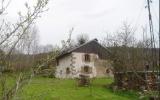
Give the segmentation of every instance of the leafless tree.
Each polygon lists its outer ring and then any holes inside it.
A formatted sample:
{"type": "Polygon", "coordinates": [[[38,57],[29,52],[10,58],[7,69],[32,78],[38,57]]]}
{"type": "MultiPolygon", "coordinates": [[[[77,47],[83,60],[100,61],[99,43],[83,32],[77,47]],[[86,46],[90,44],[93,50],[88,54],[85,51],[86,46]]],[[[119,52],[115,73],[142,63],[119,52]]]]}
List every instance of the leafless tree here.
{"type": "MultiPolygon", "coordinates": [[[[155,70],[153,66],[152,65],[153,60],[152,57],[151,41],[149,37],[145,36],[146,32],[147,29],[143,30],[143,38],[139,40],[134,37],[134,33],[130,25],[124,24],[121,30],[117,32],[114,34],[108,34],[106,38],[105,37],[102,43],[105,47],[107,47],[110,52],[111,57],[110,58],[113,62],[114,71],[117,72],[124,72],[127,78],[127,71],[132,71],[135,77],[146,83],[147,85],[148,90],[150,91],[151,89],[148,84],[149,84],[149,81],[147,80],[138,73],[138,71],[142,71],[147,72],[146,70],[154,71],[155,70]],[[148,68],[145,66],[149,66],[148,68]]],[[[159,58],[158,59],[155,55],[154,58],[157,62],[159,58]]],[[[157,76],[155,72],[153,76],[157,76]]],[[[158,53],[159,52],[155,53],[158,54],[158,53]]],[[[121,80],[122,82],[124,81],[122,80],[121,80]]],[[[144,74],[146,75],[145,72],[144,74]]],[[[156,52],[156,49],[155,50],[156,52]]]]}
{"type": "Polygon", "coordinates": [[[68,38],[66,40],[62,40],[61,42],[62,46],[61,51],[65,51],[74,47],[75,45],[73,38],[72,40],[72,35],[74,30],[73,26],[69,31],[68,34],[68,38]]]}
{"type": "MultiPolygon", "coordinates": [[[[103,45],[108,48],[111,52],[111,57],[110,57],[114,62],[115,70],[118,70],[120,67],[120,69],[124,68],[127,68],[127,65],[130,60],[131,56],[130,58],[129,51],[130,53],[129,47],[132,47],[134,43],[133,44],[134,40],[133,42],[134,38],[134,34],[131,30],[131,26],[126,23],[123,23],[122,29],[117,32],[113,34],[107,34],[107,38],[106,36],[102,42],[103,45]]],[[[123,69],[125,70],[127,69],[123,69]]]]}
{"type": "Polygon", "coordinates": [[[19,44],[22,45],[23,45],[23,46],[25,50],[22,49],[23,53],[27,54],[30,55],[28,54],[33,54],[34,53],[36,48],[39,44],[38,42],[39,42],[38,30],[36,26],[32,26],[27,30],[27,34],[24,35],[22,41],[21,39],[19,44]]]}
{"type": "Polygon", "coordinates": [[[49,44],[45,44],[47,45],[38,45],[38,48],[37,53],[48,53],[53,51],[53,45],[49,44]]]}
{"type": "MultiPolygon", "coordinates": [[[[25,3],[25,5],[27,12],[26,11],[23,15],[20,11],[19,14],[18,12],[19,18],[16,23],[12,23],[7,21],[6,19],[2,19],[1,21],[0,30],[0,49],[1,49],[6,52],[6,54],[0,57],[0,61],[1,61],[0,65],[6,67],[8,62],[7,62],[10,56],[15,49],[15,48],[19,43],[20,45],[20,41],[23,40],[24,35],[28,34],[28,32],[27,32],[31,25],[33,25],[38,17],[40,17],[41,13],[42,13],[47,10],[46,7],[47,3],[48,5],[48,0],[37,0],[37,3],[32,7],[27,3],[25,3]]],[[[2,95],[1,99],[4,100],[8,100],[12,99],[17,92],[18,90],[24,83],[28,78],[32,76],[33,75],[25,76],[21,73],[18,78],[14,87],[9,90],[7,88],[5,85],[5,76],[4,78],[2,67],[1,70],[1,81],[2,91],[2,95]]],[[[5,16],[7,9],[7,8],[11,2],[11,0],[7,1],[8,0],[1,0],[0,11],[0,17],[5,16]]]]}

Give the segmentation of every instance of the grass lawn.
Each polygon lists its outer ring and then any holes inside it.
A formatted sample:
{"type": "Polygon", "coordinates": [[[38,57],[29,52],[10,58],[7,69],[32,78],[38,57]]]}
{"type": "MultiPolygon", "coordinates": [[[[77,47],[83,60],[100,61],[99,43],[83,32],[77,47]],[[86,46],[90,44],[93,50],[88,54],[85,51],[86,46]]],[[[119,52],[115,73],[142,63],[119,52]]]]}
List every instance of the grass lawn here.
{"type": "MultiPolygon", "coordinates": [[[[87,87],[77,87],[76,85],[76,81],[74,80],[69,79],[63,80],[51,78],[38,77],[34,77],[31,82],[23,87],[22,90],[19,90],[18,93],[14,99],[15,100],[138,100],[138,96],[135,92],[127,91],[123,91],[114,92],[110,89],[105,87],[105,85],[108,85],[112,83],[113,82],[112,79],[106,78],[95,79],[91,88],[87,87]]],[[[9,84],[10,86],[11,82],[15,82],[11,79],[9,79],[9,84]]]]}

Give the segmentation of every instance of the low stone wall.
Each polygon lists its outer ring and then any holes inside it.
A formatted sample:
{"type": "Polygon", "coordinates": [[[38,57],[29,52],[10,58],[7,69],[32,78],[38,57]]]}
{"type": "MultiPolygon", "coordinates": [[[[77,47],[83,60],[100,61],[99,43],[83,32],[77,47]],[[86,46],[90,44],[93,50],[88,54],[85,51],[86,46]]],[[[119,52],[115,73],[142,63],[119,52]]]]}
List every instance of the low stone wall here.
{"type": "Polygon", "coordinates": [[[143,72],[145,71],[139,72],[135,72],[129,71],[131,72],[116,72],[114,73],[115,83],[118,87],[118,88],[125,89],[129,89],[144,90],[156,90],[158,85],[157,84],[156,73],[150,72],[143,72]]]}

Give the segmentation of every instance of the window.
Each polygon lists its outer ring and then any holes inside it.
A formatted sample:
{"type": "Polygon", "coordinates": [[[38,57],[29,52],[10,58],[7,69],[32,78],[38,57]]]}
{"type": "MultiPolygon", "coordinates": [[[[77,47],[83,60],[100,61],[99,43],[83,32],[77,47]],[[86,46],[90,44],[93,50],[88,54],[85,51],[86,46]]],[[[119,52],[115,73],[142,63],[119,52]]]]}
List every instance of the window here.
{"type": "Polygon", "coordinates": [[[92,73],[92,67],[86,66],[84,66],[82,72],[88,74],[92,73]]]}
{"type": "Polygon", "coordinates": [[[86,62],[90,62],[90,55],[89,54],[85,54],[85,60],[86,62]]]}
{"type": "Polygon", "coordinates": [[[87,66],[84,67],[84,72],[88,73],[89,71],[89,67],[87,66]]]}
{"type": "Polygon", "coordinates": [[[58,67],[59,65],[59,61],[57,59],[56,63],[58,67]]]}
{"type": "Polygon", "coordinates": [[[66,68],[66,74],[70,74],[70,68],[66,68]]]}
{"type": "Polygon", "coordinates": [[[60,70],[60,75],[62,75],[62,70],[60,70]]]}
{"type": "Polygon", "coordinates": [[[106,69],[106,73],[109,74],[110,72],[110,70],[108,69],[106,69]]]}

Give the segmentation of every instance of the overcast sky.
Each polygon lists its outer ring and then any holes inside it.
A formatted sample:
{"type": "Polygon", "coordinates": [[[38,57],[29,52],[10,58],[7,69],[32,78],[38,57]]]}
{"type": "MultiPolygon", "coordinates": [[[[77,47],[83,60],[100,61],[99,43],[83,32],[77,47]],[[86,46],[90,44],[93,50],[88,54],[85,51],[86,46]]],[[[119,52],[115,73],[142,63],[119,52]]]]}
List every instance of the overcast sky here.
{"type": "MultiPolygon", "coordinates": [[[[42,44],[60,44],[62,40],[66,39],[68,35],[69,30],[73,27],[74,27],[73,36],[75,39],[77,35],[82,33],[86,33],[89,35],[90,39],[95,38],[102,39],[106,34],[108,32],[112,33],[116,31],[121,27],[123,22],[126,21],[132,25],[133,26],[138,26],[140,30],[142,26],[148,25],[148,13],[146,7],[145,9],[146,4],[146,0],[50,0],[49,5],[48,4],[49,11],[45,12],[42,17],[38,20],[36,24],[39,30],[40,42],[42,44]]],[[[25,0],[12,0],[12,1],[8,9],[8,15],[7,15],[11,20],[15,20],[17,16],[16,17],[16,12],[21,11],[23,11],[24,5],[25,0]]],[[[159,0],[152,0],[153,2],[151,5],[155,31],[158,32],[158,28],[159,12],[159,0]]],[[[137,37],[140,36],[137,33],[137,37]]],[[[36,1],[34,0],[29,0],[32,1],[36,1]]]]}

